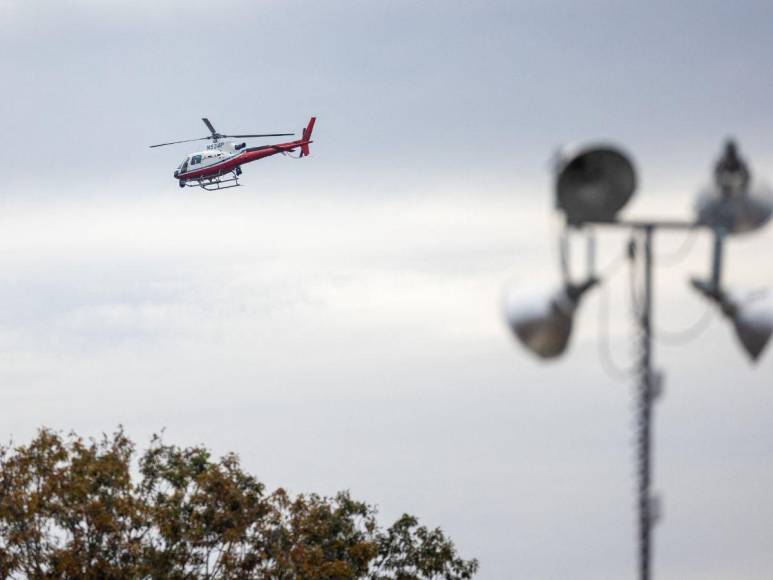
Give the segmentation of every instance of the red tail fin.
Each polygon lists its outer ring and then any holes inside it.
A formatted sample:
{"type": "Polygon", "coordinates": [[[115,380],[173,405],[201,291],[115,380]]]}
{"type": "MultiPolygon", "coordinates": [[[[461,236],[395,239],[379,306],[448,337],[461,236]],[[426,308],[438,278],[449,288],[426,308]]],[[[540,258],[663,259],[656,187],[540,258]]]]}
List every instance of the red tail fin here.
{"type": "Polygon", "coordinates": [[[314,126],[317,117],[311,117],[311,118],[307,126],[303,131],[302,138],[303,143],[301,145],[301,157],[310,155],[309,147],[309,143],[311,142],[311,137],[314,126]]]}

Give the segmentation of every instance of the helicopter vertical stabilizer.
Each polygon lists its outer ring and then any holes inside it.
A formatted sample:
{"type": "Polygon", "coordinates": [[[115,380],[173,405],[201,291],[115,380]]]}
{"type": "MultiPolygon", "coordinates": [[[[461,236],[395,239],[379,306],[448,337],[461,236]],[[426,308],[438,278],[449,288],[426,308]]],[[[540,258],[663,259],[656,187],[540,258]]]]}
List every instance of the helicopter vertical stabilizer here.
{"type": "Polygon", "coordinates": [[[302,137],[301,152],[301,157],[308,156],[310,153],[309,148],[309,144],[311,141],[311,137],[314,126],[317,117],[311,117],[311,118],[307,126],[303,131],[302,137]]]}

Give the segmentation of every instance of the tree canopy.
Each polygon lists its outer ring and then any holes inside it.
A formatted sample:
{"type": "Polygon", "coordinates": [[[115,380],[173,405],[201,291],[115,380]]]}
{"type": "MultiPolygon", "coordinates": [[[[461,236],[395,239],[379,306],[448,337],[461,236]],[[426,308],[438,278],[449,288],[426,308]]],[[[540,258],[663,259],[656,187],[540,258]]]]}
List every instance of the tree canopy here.
{"type": "Polygon", "coordinates": [[[386,529],[378,525],[376,507],[354,499],[346,491],[329,498],[313,494],[292,496],[281,488],[269,493],[261,482],[244,471],[234,453],[215,460],[204,446],[180,448],[154,436],[148,448],[137,457],[135,446],[122,429],[96,440],[42,429],[28,445],[0,447],[0,578],[169,579],[228,579],[232,578],[413,580],[433,578],[451,580],[473,578],[479,562],[460,558],[453,544],[439,528],[429,530],[407,513],[386,529]]]}

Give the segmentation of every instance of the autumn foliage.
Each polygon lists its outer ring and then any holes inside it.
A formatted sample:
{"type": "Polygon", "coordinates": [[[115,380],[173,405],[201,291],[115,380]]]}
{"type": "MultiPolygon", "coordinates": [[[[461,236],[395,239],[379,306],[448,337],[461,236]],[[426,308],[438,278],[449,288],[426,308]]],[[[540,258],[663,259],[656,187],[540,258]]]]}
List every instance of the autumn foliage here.
{"type": "Polygon", "coordinates": [[[280,579],[414,579],[425,578],[470,579],[479,568],[476,560],[462,560],[441,530],[422,527],[414,517],[406,514],[385,530],[377,524],[375,507],[351,498],[347,491],[330,498],[313,494],[293,496],[281,489],[268,493],[261,482],[244,472],[236,455],[230,454],[216,461],[204,447],[179,448],[154,437],[148,449],[136,459],[135,447],[122,430],[95,441],[42,429],[29,445],[0,447],[0,578],[175,579],[275,578],[280,579]]]}

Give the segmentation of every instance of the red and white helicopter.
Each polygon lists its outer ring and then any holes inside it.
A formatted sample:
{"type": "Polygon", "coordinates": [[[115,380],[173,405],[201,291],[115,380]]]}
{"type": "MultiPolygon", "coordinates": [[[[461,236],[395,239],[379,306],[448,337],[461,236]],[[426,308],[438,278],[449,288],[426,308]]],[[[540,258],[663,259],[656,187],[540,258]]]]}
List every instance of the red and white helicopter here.
{"type": "Polygon", "coordinates": [[[150,146],[150,148],[202,140],[211,140],[204,151],[189,154],[175,171],[174,176],[179,182],[180,187],[193,187],[198,186],[210,191],[239,186],[238,179],[242,172],[240,165],[280,153],[285,154],[300,149],[299,157],[308,156],[312,132],[317,117],[312,117],[302,133],[302,139],[278,144],[255,147],[247,147],[245,142],[226,141],[225,139],[234,139],[294,135],[293,133],[236,135],[226,135],[218,133],[207,118],[202,119],[212,135],[200,138],[159,144],[150,146]]]}

